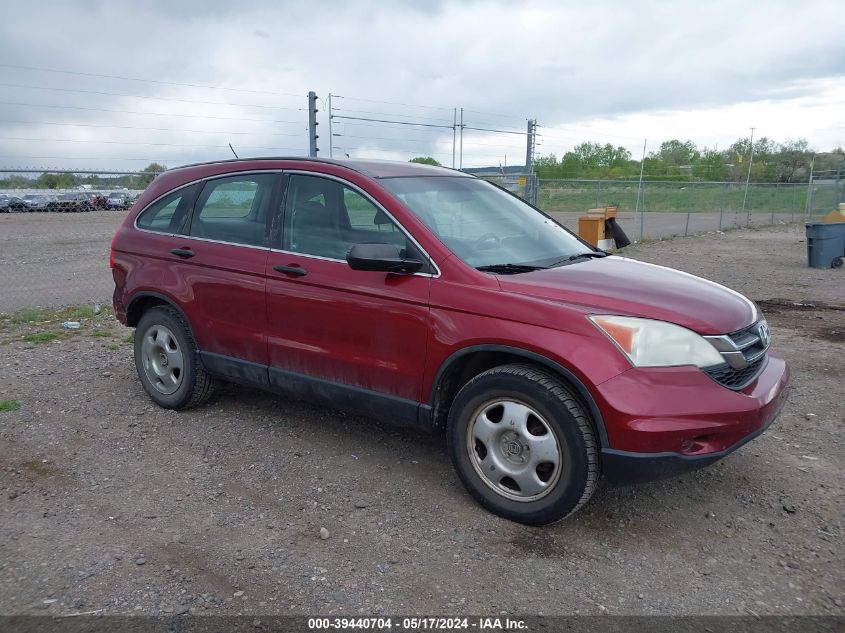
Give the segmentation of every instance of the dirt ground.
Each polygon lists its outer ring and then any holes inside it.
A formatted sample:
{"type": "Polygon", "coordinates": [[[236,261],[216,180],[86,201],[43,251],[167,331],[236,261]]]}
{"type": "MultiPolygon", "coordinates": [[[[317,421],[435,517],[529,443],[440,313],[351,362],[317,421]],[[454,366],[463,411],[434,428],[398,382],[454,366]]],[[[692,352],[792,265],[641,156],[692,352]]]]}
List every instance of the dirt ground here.
{"type": "Polygon", "coordinates": [[[785,354],[794,374],[794,386],[781,418],[768,432],[711,468],[676,479],[627,488],[600,488],[590,503],[568,520],[543,528],[528,528],[495,517],[474,504],[461,487],[447,458],[443,437],[415,434],[253,390],[231,387],[207,406],[180,414],[153,407],[135,375],[128,333],[107,314],[79,316],[80,330],[61,330],[64,314],[8,317],[0,320],[0,399],[8,410],[0,413],[0,614],[170,614],[540,614],[845,614],[845,484],[843,480],[845,409],[845,272],[808,269],[801,227],[741,231],[638,245],[626,255],[672,266],[728,284],[760,303],[770,320],[775,345],[785,354]]]}
{"type": "MultiPolygon", "coordinates": [[[[126,211],[95,211],[81,214],[47,213],[28,213],[0,214],[0,312],[9,312],[28,306],[53,307],[84,303],[110,302],[113,289],[113,281],[108,265],[109,247],[112,236],[126,215],[126,211]]],[[[727,212],[721,218],[718,212],[675,213],[671,212],[646,213],[641,225],[639,216],[629,210],[620,213],[619,222],[631,240],[640,240],[641,230],[647,239],[665,238],[669,236],[713,232],[720,226],[733,228],[745,224],[746,217],[727,212]]],[[[789,222],[793,215],[764,213],[751,215],[752,224],[789,222]]],[[[579,213],[553,213],[553,217],[572,230],[576,231],[579,213]]]]}

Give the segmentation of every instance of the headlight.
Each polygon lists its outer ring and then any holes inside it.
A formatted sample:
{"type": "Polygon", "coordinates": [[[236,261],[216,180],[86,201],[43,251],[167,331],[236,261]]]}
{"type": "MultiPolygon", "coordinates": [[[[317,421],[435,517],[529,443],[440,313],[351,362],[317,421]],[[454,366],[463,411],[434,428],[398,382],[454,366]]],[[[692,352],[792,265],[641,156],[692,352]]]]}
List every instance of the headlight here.
{"type": "Polygon", "coordinates": [[[657,367],[691,365],[706,367],[723,363],[724,359],[714,346],[697,333],[672,323],[642,318],[606,315],[598,315],[587,317],[624,352],[633,365],[640,367],[657,367]]]}

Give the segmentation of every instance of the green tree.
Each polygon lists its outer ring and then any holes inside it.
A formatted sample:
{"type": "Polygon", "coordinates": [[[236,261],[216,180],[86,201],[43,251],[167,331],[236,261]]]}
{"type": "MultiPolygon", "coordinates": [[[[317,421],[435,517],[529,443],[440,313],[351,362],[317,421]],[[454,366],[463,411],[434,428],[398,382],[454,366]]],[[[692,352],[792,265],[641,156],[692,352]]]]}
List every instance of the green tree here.
{"type": "Polygon", "coordinates": [[[60,173],[56,173],[44,172],[36,179],[36,187],[40,189],[62,189],[71,188],[76,185],[76,177],[71,173],[64,172],[60,173]]]}
{"type": "Polygon", "coordinates": [[[431,157],[426,156],[424,157],[416,157],[409,160],[409,162],[437,166],[442,166],[440,162],[435,159],[431,157]]]}
{"type": "Polygon", "coordinates": [[[692,173],[693,177],[700,180],[719,181],[725,180],[728,176],[728,170],[723,153],[705,147],[701,152],[692,166],[692,173]]]}
{"type": "Polygon", "coordinates": [[[146,188],[153,180],[156,174],[166,171],[167,167],[159,163],[153,162],[146,167],[143,171],[144,175],[140,176],[138,180],[139,188],[146,188]]]}
{"type": "Polygon", "coordinates": [[[630,160],[631,156],[630,152],[622,146],[615,147],[610,144],[601,145],[597,143],[587,142],[576,146],[571,153],[578,158],[581,163],[585,166],[592,167],[610,167],[623,165],[630,160]]]}
{"type": "Polygon", "coordinates": [[[676,167],[681,167],[692,166],[699,159],[701,155],[694,142],[690,140],[685,141],[681,141],[677,139],[672,139],[662,143],[658,151],[652,154],[652,157],[663,161],[666,165],[676,167]]]}
{"type": "Polygon", "coordinates": [[[780,144],[775,159],[776,175],[778,182],[796,182],[810,177],[807,172],[812,158],[812,153],[806,139],[791,140],[787,139],[784,143],[780,144]]]}

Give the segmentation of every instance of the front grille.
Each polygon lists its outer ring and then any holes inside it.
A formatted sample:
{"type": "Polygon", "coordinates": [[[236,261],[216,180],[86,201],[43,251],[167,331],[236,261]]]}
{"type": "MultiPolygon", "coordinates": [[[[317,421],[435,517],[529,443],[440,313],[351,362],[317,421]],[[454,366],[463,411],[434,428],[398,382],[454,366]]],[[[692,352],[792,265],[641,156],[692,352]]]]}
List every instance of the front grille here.
{"type": "Polygon", "coordinates": [[[763,367],[765,360],[765,354],[753,363],[748,365],[743,369],[735,369],[726,363],[712,367],[706,368],[704,371],[713,379],[717,382],[726,387],[733,390],[740,390],[744,388],[754,380],[759,374],[763,367]]]}
{"type": "Polygon", "coordinates": [[[765,367],[769,342],[768,327],[764,319],[748,327],[729,335],[705,337],[720,353],[726,362],[702,370],[720,384],[732,390],[741,390],[755,380],[765,367]]]}

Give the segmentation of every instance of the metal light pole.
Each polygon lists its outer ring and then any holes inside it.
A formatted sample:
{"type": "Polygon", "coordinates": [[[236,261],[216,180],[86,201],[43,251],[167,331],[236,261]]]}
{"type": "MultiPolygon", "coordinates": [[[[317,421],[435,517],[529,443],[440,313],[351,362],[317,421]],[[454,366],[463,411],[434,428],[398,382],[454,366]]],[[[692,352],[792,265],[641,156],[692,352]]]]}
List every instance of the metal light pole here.
{"type": "MultiPolygon", "coordinates": [[[[746,211],[746,204],[749,184],[750,182],[751,169],[753,162],[753,137],[755,128],[751,126],[750,149],[750,153],[748,171],[743,200],[742,211],[746,211]]],[[[750,209],[747,213],[746,222],[746,226],[748,226],[750,222],[750,209]]]]}
{"type": "Polygon", "coordinates": [[[814,153],[811,162],[811,166],[808,185],[807,192],[805,210],[805,221],[810,219],[812,208],[812,196],[814,168],[815,155],[814,153]]]}
{"type": "MultiPolygon", "coordinates": [[[[635,209],[635,218],[639,209],[641,196],[644,171],[644,165],[647,143],[647,139],[644,139],[643,154],[642,153],[641,166],[637,194],[635,209]]],[[[644,200],[643,203],[643,210],[640,214],[640,241],[643,241],[644,225],[644,200]]]]}
{"type": "Polygon", "coordinates": [[[463,142],[463,131],[464,127],[463,114],[464,111],[463,108],[460,108],[460,136],[459,159],[459,169],[462,169],[462,164],[463,142]]]}
{"type": "Polygon", "coordinates": [[[452,168],[455,169],[456,145],[456,136],[457,114],[457,108],[453,108],[453,124],[452,128],[453,132],[453,137],[452,160],[452,168]]]}

